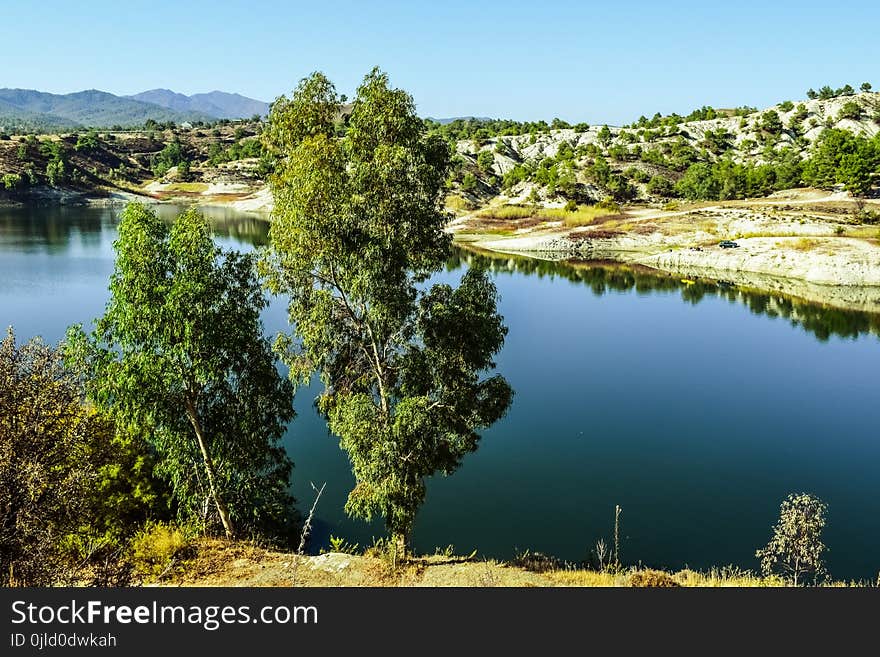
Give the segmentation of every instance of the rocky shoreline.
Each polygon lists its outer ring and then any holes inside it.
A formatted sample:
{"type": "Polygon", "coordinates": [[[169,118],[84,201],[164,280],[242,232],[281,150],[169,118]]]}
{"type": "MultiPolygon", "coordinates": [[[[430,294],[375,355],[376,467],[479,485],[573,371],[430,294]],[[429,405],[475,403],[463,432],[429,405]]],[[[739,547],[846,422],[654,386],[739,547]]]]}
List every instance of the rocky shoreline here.
{"type": "Polygon", "coordinates": [[[30,205],[62,205],[104,207],[123,206],[131,202],[138,202],[148,204],[161,204],[227,207],[243,212],[269,215],[274,205],[268,187],[252,189],[227,188],[215,185],[206,187],[204,191],[187,192],[176,189],[174,185],[156,184],[147,189],[145,193],[123,190],[93,190],[83,191],[67,188],[38,187],[31,190],[26,196],[4,199],[0,198],[0,207],[22,207],[30,205]]]}
{"type": "Polygon", "coordinates": [[[481,232],[473,227],[477,219],[465,217],[455,221],[450,228],[459,242],[499,254],[515,254],[549,260],[602,260],[642,266],[692,279],[724,280],[743,287],[777,292],[809,301],[846,309],[880,313],[880,227],[853,225],[845,214],[824,214],[808,208],[791,208],[787,211],[764,207],[712,206],[683,212],[635,211],[619,225],[608,222],[590,226],[567,228],[558,222],[507,231],[481,232]],[[724,248],[720,244],[726,240],[735,241],[736,247],[724,248]]]}
{"type": "Polygon", "coordinates": [[[819,283],[793,276],[722,267],[704,262],[685,262],[672,253],[646,257],[630,251],[598,250],[552,251],[505,250],[493,247],[493,243],[474,243],[470,244],[500,255],[508,254],[554,261],[565,261],[571,259],[582,261],[612,262],[643,266],[650,270],[679,275],[686,281],[705,279],[751,290],[768,292],[841,309],[880,314],[880,283],[864,284],[837,284],[819,283]]]}

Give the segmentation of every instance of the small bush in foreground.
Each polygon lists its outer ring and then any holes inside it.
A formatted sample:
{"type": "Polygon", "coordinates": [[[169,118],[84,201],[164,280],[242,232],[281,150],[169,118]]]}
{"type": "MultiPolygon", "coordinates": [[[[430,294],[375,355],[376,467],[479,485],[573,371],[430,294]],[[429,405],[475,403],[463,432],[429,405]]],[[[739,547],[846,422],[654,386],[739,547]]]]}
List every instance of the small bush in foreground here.
{"type": "Polygon", "coordinates": [[[629,579],[629,585],[633,587],[646,587],[667,588],[678,587],[681,585],[668,573],[663,571],[647,569],[634,572],[629,579]]]}
{"type": "Polygon", "coordinates": [[[135,573],[149,579],[160,577],[172,568],[175,562],[190,552],[192,545],[184,530],[174,525],[163,523],[148,523],[131,541],[131,560],[135,573]]]}
{"type": "Polygon", "coordinates": [[[534,552],[526,550],[517,554],[510,563],[510,565],[535,573],[545,573],[560,570],[564,568],[565,564],[557,558],[540,552],[534,552]]]}

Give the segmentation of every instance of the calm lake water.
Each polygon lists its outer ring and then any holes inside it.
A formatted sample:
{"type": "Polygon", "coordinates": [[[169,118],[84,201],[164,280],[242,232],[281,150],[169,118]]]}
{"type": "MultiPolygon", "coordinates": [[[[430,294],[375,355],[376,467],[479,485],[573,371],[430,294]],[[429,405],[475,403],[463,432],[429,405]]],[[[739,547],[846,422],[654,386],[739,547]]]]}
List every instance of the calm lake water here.
{"type": "MultiPolygon", "coordinates": [[[[622,560],[656,566],[700,568],[728,564],[757,569],[754,551],[766,543],[781,500],[788,492],[810,491],[830,504],[826,539],[830,572],[837,578],[875,579],[880,568],[880,452],[877,378],[880,371],[880,317],[840,311],[704,284],[685,286],[675,278],[586,264],[562,265],[523,259],[486,259],[462,251],[437,278],[456,281],[466,267],[481,259],[494,272],[510,332],[497,366],[517,391],[510,414],[485,434],[480,448],[453,477],[433,480],[416,528],[416,547],[423,552],[453,544],[457,550],[504,558],[528,548],[573,561],[583,561],[600,537],[610,542],[615,504],[621,505],[622,560]]],[[[89,321],[104,311],[116,232],[116,210],[85,208],[0,209],[0,325],[14,325],[19,341],[38,334],[51,343],[60,340],[68,324],[89,321]]],[[[299,414],[284,439],[295,464],[293,489],[303,508],[312,504],[311,482],[328,485],[318,507],[317,539],[339,534],[363,546],[381,534],[381,527],[347,519],[342,508],[352,481],[346,457],[310,406],[316,390],[300,389],[295,403],[299,414]]],[[[243,249],[266,243],[267,225],[259,219],[212,211],[220,244],[243,249]]],[[[274,333],[287,327],[284,304],[279,300],[265,312],[266,330],[274,333]]]]}

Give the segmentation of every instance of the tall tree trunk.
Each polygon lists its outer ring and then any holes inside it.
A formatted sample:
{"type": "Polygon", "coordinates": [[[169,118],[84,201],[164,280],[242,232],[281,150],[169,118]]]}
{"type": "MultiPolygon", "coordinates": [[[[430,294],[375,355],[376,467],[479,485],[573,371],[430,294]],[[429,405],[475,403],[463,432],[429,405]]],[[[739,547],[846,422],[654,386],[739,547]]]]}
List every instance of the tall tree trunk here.
{"type": "Polygon", "coordinates": [[[393,566],[396,568],[399,562],[406,560],[409,554],[409,544],[410,538],[407,532],[393,532],[391,537],[394,552],[393,556],[394,560],[393,566]]]}
{"type": "Polygon", "coordinates": [[[204,435],[193,402],[188,398],[186,402],[188,416],[193,427],[206,469],[210,493],[218,511],[227,538],[235,539],[235,531],[227,508],[216,486],[216,476],[213,461],[208,451],[204,435]]]}

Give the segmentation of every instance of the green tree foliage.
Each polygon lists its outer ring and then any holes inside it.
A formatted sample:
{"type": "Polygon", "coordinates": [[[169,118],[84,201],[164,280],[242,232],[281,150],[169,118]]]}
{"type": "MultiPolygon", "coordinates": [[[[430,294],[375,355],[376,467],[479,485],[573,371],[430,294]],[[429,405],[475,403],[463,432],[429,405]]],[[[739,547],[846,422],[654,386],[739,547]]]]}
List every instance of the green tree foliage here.
{"type": "Polygon", "coordinates": [[[846,119],[858,121],[863,117],[863,110],[859,103],[852,101],[847,101],[842,107],[837,117],[838,121],[846,119]]]}
{"type": "Polygon", "coordinates": [[[67,168],[63,159],[58,158],[50,160],[47,164],[45,173],[48,181],[51,186],[57,186],[67,181],[68,177],[67,168]]]}
{"type": "Polygon", "coordinates": [[[669,166],[677,171],[683,171],[687,169],[690,164],[697,162],[699,157],[697,152],[684,137],[680,137],[669,147],[669,166]]]}
{"type": "Polygon", "coordinates": [[[49,159],[60,159],[64,158],[65,154],[62,142],[49,139],[38,141],[40,154],[49,159]]]}
{"type": "Polygon", "coordinates": [[[20,174],[14,173],[8,173],[3,175],[1,181],[4,189],[8,191],[14,191],[23,186],[24,180],[20,174]]]}
{"type": "Polygon", "coordinates": [[[626,146],[620,143],[611,145],[608,149],[608,155],[613,159],[619,161],[625,161],[630,158],[630,153],[626,146]]]}
{"type": "Polygon", "coordinates": [[[220,523],[228,536],[239,534],[281,535],[290,528],[292,501],[288,492],[291,464],[279,442],[285,426],[293,417],[291,383],[279,375],[269,342],[262,335],[260,312],[267,304],[255,273],[253,256],[222,250],[214,244],[206,220],[192,209],[180,215],[171,230],[142,204],[128,205],[119,226],[116,265],[110,284],[111,298],[91,337],[77,325],[68,331],[68,361],[84,375],[92,402],[129,426],[137,426],[150,437],[160,458],[159,470],[170,482],[180,519],[211,529],[220,523]]]}
{"type": "Polygon", "coordinates": [[[727,156],[714,162],[700,162],[690,166],[675,187],[677,193],[690,200],[725,200],[764,196],[777,190],[800,186],[803,170],[803,165],[797,152],[792,149],[772,152],[772,160],[764,164],[739,163],[727,156]]]}
{"type": "Polygon", "coordinates": [[[484,272],[472,269],[457,288],[443,284],[425,286],[426,278],[442,269],[450,252],[450,238],[442,229],[448,217],[438,209],[450,156],[445,140],[427,133],[409,94],[389,87],[387,76],[375,68],[358,88],[346,134],[340,140],[333,136],[333,119],[341,103],[330,81],[319,72],[301,81],[292,96],[275,102],[264,135],[268,149],[278,157],[278,167],[270,182],[277,206],[270,232],[272,249],[266,262],[272,291],[289,295],[289,316],[296,335],[284,344],[292,375],[304,379],[318,371],[325,386],[317,404],[352,462],[356,483],[346,502],[347,513],[359,517],[382,516],[397,548],[407,550],[417,512],[425,497],[425,480],[436,473],[451,474],[479,443],[479,431],[505,415],[513,393],[502,376],[484,377],[507,332],[496,310],[496,288],[484,272]]]}
{"type": "Polygon", "coordinates": [[[60,353],[35,339],[18,347],[11,328],[0,344],[0,525],[0,570],[10,585],[46,585],[86,576],[76,569],[91,562],[91,575],[100,576],[95,567],[100,557],[111,555],[122,547],[137,526],[150,517],[161,517],[167,511],[160,487],[152,477],[152,455],[143,441],[116,432],[113,422],[86,405],[80,381],[64,367],[60,353]]]}
{"type": "Polygon", "coordinates": [[[187,159],[183,146],[179,140],[176,138],[167,144],[158,154],[153,157],[152,167],[154,174],[158,177],[164,176],[170,168],[177,166],[182,162],[187,159]]]}
{"type": "Polygon", "coordinates": [[[211,166],[216,166],[222,163],[251,158],[261,158],[265,156],[260,140],[256,138],[250,138],[236,141],[225,150],[221,142],[215,142],[210,145],[208,151],[208,161],[211,166]]]}
{"type": "Polygon", "coordinates": [[[675,186],[671,180],[662,176],[656,175],[651,177],[647,184],[646,189],[649,194],[665,197],[675,196],[677,193],[675,189],[675,186]]]}
{"type": "Polygon", "coordinates": [[[607,147],[610,143],[613,137],[612,133],[610,129],[607,125],[603,125],[597,134],[597,138],[603,145],[607,147]]]}
{"type": "Polygon", "coordinates": [[[492,152],[487,150],[479,151],[477,158],[477,165],[480,170],[484,172],[491,172],[494,161],[494,156],[492,152]]]}
{"type": "Polygon", "coordinates": [[[425,120],[425,124],[430,132],[441,136],[446,140],[451,142],[474,139],[479,134],[479,138],[484,140],[499,136],[508,136],[535,133],[545,133],[550,131],[551,127],[546,121],[530,122],[518,122],[512,120],[466,118],[455,120],[445,124],[441,124],[430,120],[425,120]]]}
{"type": "Polygon", "coordinates": [[[259,158],[255,171],[259,178],[265,180],[275,171],[275,159],[268,153],[264,153],[259,158]]]}
{"type": "Polygon", "coordinates": [[[687,122],[694,121],[712,120],[718,117],[717,112],[711,106],[705,106],[694,111],[683,119],[687,122]]]}
{"type": "Polygon", "coordinates": [[[872,87],[871,83],[867,82],[863,82],[860,86],[860,91],[866,93],[871,91],[872,87]]]}
{"type": "Polygon", "coordinates": [[[801,493],[789,495],[781,504],[779,520],[773,529],[773,535],[766,547],[757,551],[756,555],[761,561],[762,571],[767,575],[779,572],[788,577],[794,586],[798,586],[805,576],[812,576],[814,582],[825,575],[823,556],[825,549],[821,535],[826,523],[827,505],[813,495],[801,493]]]}
{"type": "Polygon", "coordinates": [[[809,113],[805,105],[801,103],[797,105],[794,112],[790,118],[789,128],[792,129],[799,128],[803,121],[808,117],[809,113]]]}
{"type": "Polygon", "coordinates": [[[873,173],[880,171],[880,139],[875,137],[873,141],[845,130],[835,129],[826,129],[820,137],[813,156],[808,163],[804,172],[805,181],[809,184],[818,187],[830,187],[836,184],[843,184],[846,189],[855,195],[864,195],[871,189],[873,173]]]}
{"type": "Polygon", "coordinates": [[[529,179],[530,173],[529,169],[523,165],[516,165],[503,174],[503,179],[502,186],[505,190],[513,187],[519,183],[529,179]]]}
{"type": "MultiPolygon", "coordinates": [[[[811,89],[807,92],[807,97],[810,99],[816,99],[827,100],[842,96],[851,96],[855,94],[855,90],[851,85],[847,84],[842,87],[835,90],[828,85],[824,85],[819,91],[818,93],[811,89]]],[[[866,91],[863,87],[862,91],[866,91]]],[[[870,85],[868,85],[869,89],[870,91],[870,85]]]]}
{"type": "Polygon", "coordinates": [[[651,179],[651,174],[646,171],[639,169],[635,167],[630,167],[625,170],[624,174],[629,178],[636,182],[643,183],[648,183],[651,179]]]}
{"type": "Polygon", "coordinates": [[[601,156],[596,156],[588,170],[590,177],[599,185],[607,186],[612,176],[612,171],[606,159],[601,156]]]}
{"type": "Polygon", "coordinates": [[[188,160],[185,159],[180,161],[178,165],[177,174],[177,178],[182,181],[187,181],[191,179],[191,166],[188,160]]]}
{"type": "Polygon", "coordinates": [[[670,166],[661,150],[656,148],[647,148],[642,151],[641,156],[642,161],[650,164],[654,164],[660,166],[670,166]]]}
{"type": "Polygon", "coordinates": [[[718,155],[722,154],[732,147],[732,140],[733,136],[724,128],[719,128],[715,130],[707,130],[702,141],[702,146],[712,153],[718,155]]]}
{"type": "Polygon", "coordinates": [[[772,191],[796,188],[804,185],[803,180],[805,163],[801,158],[800,152],[793,148],[784,148],[773,153],[767,164],[762,165],[765,171],[774,170],[772,175],[774,182],[772,191]]]}
{"type": "Polygon", "coordinates": [[[762,114],[758,125],[759,129],[771,135],[779,135],[783,129],[783,125],[778,113],[773,110],[769,110],[762,114]]]}
{"type": "Polygon", "coordinates": [[[693,200],[702,199],[718,199],[720,192],[720,185],[711,164],[701,162],[690,166],[676,185],[676,191],[685,198],[693,200]]]}
{"type": "Polygon", "coordinates": [[[92,130],[84,134],[78,136],[76,141],[75,150],[78,152],[93,152],[99,149],[101,144],[97,131],[92,130]]]}
{"type": "Polygon", "coordinates": [[[617,174],[613,174],[606,185],[607,189],[614,201],[621,203],[629,201],[635,198],[637,194],[637,190],[624,176],[617,174]]]}
{"type": "Polygon", "coordinates": [[[556,156],[557,161],[571,161],[575,159],[575,152],[572,146],[569,142],[564,141],[559,144],[556,156]]]}
{"type": "Polygon", "coordinates": [[[50,185],[57,186],[65,183],[69,180],[70,170],[67,159],[67,155],[62,142],[49,139],[39,142],[39,153],[48,159],[45,171],[46,177],[50,185]]]}
{"type": "Polygon", "coordinates": [[[726,110],[722,115],[713,108],[709,106],[704,106],[693,111],[685,117],[674,113],[667,116],[663,116],[658,112],[650,119],[644,116],[642,116],[634,123],[629,127],[636,128],[662,128],[671,129],[684,122],[697,121],[712,120],[724,115],[733,116],[746,116],[755,112],[757,109],[750,107],[740,107],[733,110],[726,110]]]}

